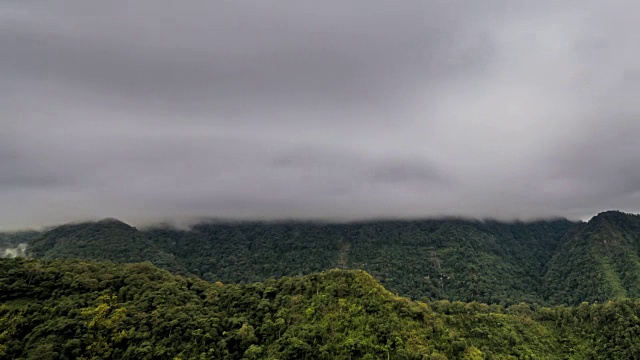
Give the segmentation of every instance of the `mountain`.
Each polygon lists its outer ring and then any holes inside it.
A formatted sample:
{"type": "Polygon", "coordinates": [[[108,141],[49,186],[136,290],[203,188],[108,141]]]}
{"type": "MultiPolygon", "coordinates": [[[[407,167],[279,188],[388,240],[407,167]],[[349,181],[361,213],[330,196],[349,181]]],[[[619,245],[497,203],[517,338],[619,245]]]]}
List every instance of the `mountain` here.
{"type": "Polygon", "coordinates": [[[558,250],[549,263],[544,279],[546,284],[547,295],[551,302],[575,304],[584,301],[590,302],[629,297],[634,298],[640,297],[640,216],[614,211],[600,213],[569,237],[558,250]]]}
{"type": "Polygon", "coordinates": [[[99,359],[188,359],[194,358],[243,359],[592,359],[600,358],[623,359],[635,358],[640,351],[640,301],[616,300],[605,304],[550,308],[518,304],[507,308],[497,305],[442,301],[422,303],[395,296],[362,270],[333,270],[300,277],[285,277],[257,283],[240,285],[205,282],[195,277],[182,277],[157,268],[148,263],[134,264],[100,263],[70,260],[1,259],[0,264],[0,358],[51,359],[86,358],[99,359]]]}
{"type": "Polygon", "coordinates": [[[599,214],[585,224],[563,220],[509,223],[455,219],[402,221],[377,221],[341,224],[282,222],[201,223],[185,231],[164,227],[139,230],[115,219],[65,225],[44,232],[2,234],[5,246],[27,243],[27,256],[34,258],[0,259],[0,358],[93,358],[166,359],[195,358],[248,359],[496,359],[523,358],[558,359],[635,358],[640,351],[640,300],[640,271],[640,216],[611,211],[599,214]]]}
{"type": "Polygon", "coordinates": [[[516,223],[482,222],[462,220],[434,220],[426,221],[365,224],[359,231],[347,240],[351,248],[350,267],[364,269],[372,274],[391,290],[418,299],[444,299],[493,303],[542,302],[540,294],[540,276],[546,262],[552,255],[561,238],[574,224],[565,220],[530,223],[516,223]]]}
{"type": "Polygon", "coordinates": [[[73,258],[110,261],[123,263],[146,261],[180,274],[193,274],[212,282],[250,283],[285,276],[302,275],[334,268],[366,270],[392,292],[416,299],[431,300],[442,299],[509,304],[521,302],[544,303],[542,278],[546,265],[569,230],[581,225],[564,220],[544,221],[528,223],[504,223],[492,221],[473,221],[457,219],[402,221],[380,221],[340,224],[294,222],[284,223],[202,223],[186,231],[160,227],[141,231],[117,220],[108,219],[99,222],[65,225],[44,233],[29,244],[29,252],[33,257],[46,259],[73,258]]]}
{"type": "Polygon", "coordinates": [[[179,263],[171,253],[165,251],[158,243],[151,241],[135,228],[115,219],[105,219],[101,221],[63,225],[46,232],[35,238],[28,244],[28,253],[34,257],[44,259],[70,259],[74,258],[92,260],[107,260],[122,263],[128,263],[150,261],[159,266],[178,273],[187,273],[186,269],[179,263]]]}
{"type": "MultiPolygon", "coordinates": [[[[35,258],[105,260],[121,263],[149,261],[157,266],[182,275],[192,274],[211,282],[251,283],[273,278],[310,274],[334,268],[365,270],[392,292],[418,300],[475,301],[507,305],[522,302],[544,304],[577,304],[611,299],[640,297],[640,216],[614,211],[599,214],[585,224],[561,220],[510,223],[456,219],[397,221],[374,221],[339,224],[300,222],[234,222],[202,223],[185,230],[161,227],[140,230],[114,219],[85,223],[64,225],[42,233],[24,233],[13,238],[28,239],[27,253],[35,258]]],[[[19,253],[18,248],[10,248],[12,257],[19,253]]]]}
{"type": "Polygon", "coordinates": [[[274,277],[306,274],[333,268],[366,270],[391,291],[417,299],[444,299],[470,301],[474,300],[492,303],[543,302],[541,284],[544,267],[567,231],[577,224],[564,220],[508,224],[450,219],[444,220],[401,221],[383,221],[343,224],[299,223],[228,223],[200,224],[187,231],[150,230],[145,232],[150,238],[161,237],[173,239],[173,252],[193,274],[210,281],[237,282],[252,282],[274,277]]]}
{"type": "Polygon", "coordinates": [[[422,221],[382,221],[346,224],[284,223],[201,224],[173,236],[176,246],[174,251],[192,273],[211,281],[240,282],[259,281],[272,276],[297,275],[334,268],[366,270],[393,292],[419,299],[438,299],[514,303],[525,301],[542,302],[539,289],[542,272],[561,238],[574,224],[565,220],[547,222],[510,224],[461,220],[426,220],[422,221]]]}

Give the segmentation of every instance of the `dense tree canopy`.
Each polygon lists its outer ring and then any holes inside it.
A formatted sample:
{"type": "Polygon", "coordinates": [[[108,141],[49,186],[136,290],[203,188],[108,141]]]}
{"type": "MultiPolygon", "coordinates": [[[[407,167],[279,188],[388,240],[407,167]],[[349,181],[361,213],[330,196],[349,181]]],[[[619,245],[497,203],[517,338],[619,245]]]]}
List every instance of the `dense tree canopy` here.
{"type": "Polygon", "coordinates": [[[402,221],[379,221],[339,224],[291,222],[273,223],[264,222],[202,223],[185,230],[162,227],[139,230],[116,220],[60,226],[37,236],[30,234],[28,251],[34,258],[105,260],[121,263],[146,261],[177,274],[194,275],[211,282],[251,283],[268,279],[309,274],[335,268],[365,270],[392,292],[417,300],[477,301],[492,304],[512,305],[522,302],[550,305],[577,305],[584,301],[590,302],[640,296],[640,216],[611,211],[600,214],[587,223],[575,223],[564,220],[508,223],[454,219],[402,221]]]}
{"type": "Polygon", "coordinates": [[[299,277],[285,277],[258,283],[239,285],[206,282],[195,277],[182,277],[156,268],[148,263],[123,265],[65,260],[46,261],[22,259],[0,260],[0,358],[53,359],[75,358],[174,359],[201,358],[244,359],[486,359],[526,358],[531,359],[601,358],[628,359],[640,353],[640,301],[618,300],[600,304],[550,308],[519,304],[508,307],[441,300],[427,303],[415,302],[393,295],[363,271],[336,270],[299,277]]]}
{"type": "Polygon", "coordinates": [[[164,228],[154,228],[141,231],[117,221],[66,225],[45,233],[31,244],[30,251],[34,257],[46,259],[69,258],[123,262],[151,261],[155,265],[183,275],[193,274],[209,281],[246,283],[281,277],[308,274],[334,268],[366,270],[393,292],[416,299],[444,299],[509,304],[524,301],[543,303],[541,285],[542,271],[565,233],[576,224],[564,220],[530,223],[506,223],[453,220],[383,221],[343,224],[305,223],[207,223],[196,225],[187,231],[164,228]]]}
{"type": "Polygon", "coordinates": [[[640,297],[640,216],[625,214],[618,212],[607,212],[598,215],[587,224],[577,229],[577,233],[564,242],[549,263],[545,278],[547,296],[551,302],[575,304],[585,301],[591,302],[630,297],[635,298],[640,297]]]}

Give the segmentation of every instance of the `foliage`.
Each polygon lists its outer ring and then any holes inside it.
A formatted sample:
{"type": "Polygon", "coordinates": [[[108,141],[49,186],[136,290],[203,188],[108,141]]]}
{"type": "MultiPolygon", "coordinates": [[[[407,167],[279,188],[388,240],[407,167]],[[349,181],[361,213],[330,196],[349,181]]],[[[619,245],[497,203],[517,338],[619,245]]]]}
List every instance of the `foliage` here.
{"type": "Polygon", "coordinates": [[[91,260],[108,260],[116,262],[135,262],[150,261],[159,266],[178,273],[187,274],[186,270],[175,258],[172,254],[166,251],[157,243],[151,240],[131,226],[114,219],[107,219],[97,222],[64,225],[57,227],[36,238],[30,243],[28,250],[33,257],[45,259],[71,259],[75,258],[91,260]]]}
{"type": "Polygon", "coordinates": [[[550,308],[519,304],[510,307],[442,300],[428,303],[416,302],[393,295],[363,271],[333,270],[301,277],[288,277],[241,285],[208,283],[195,277],[182,277],[154,267],[148,263],[123,265],[63,260],[46,261],[23,259],[0,259],[0,357],[37,359],[45,354],[50,359],[78,358],[167,359],[181,358],[260,359],[537,359],[599,358],[628,359],[640,353],[640,301],[618,300],[600,304],[550,308]]]}
{"type": "Polygon", "coordinates": [[[193,274],[209,281],[247,283],[285,276],[303,275],[334,268],[366,270],[392,291],[416,299],[444,299],[509,304],[525,301],[542,303],[541,277],[543,269],[563,235],[575,224],[565,220],[529,223],[514,223],[484,222],[450,219],[413,221],[383,221],[343,224],[301,223],[205,223],[194,226],[187,231],[164,228],[156,228],[140,231],[118,221],[66,225],[45,233],[30,246],[32,256],[45,259],[70,258],[124,262],[150,261],[155,265],[183,275],[193,274]]]}
{"type": "Polygon", "coordinates": [[[0,232],[0,248],[11,247],[16,246],[22,243],[28,243],[38,237],[40,233],[36,231],[17,231],[13,232],[0,232]]]}
{"type": "Polygon", "coordinates": [[[40,233],[36,231],[18,231],[16,232],[0,232],[0,258],[11,258],[19,256],[25,256],[28,243],[39,237],[40,233]]]}
{"type": "Polygon", "coordinates": [[[522,302],[549,305],[577,305],[584,301],[594,302],[640,296],[640,216],[606,211],[587,223],[573,223],[566,220],[503,223],[494,221],[475,221],[456,219],[402,221],[378,221],[337,224],[293,222],[250,222],[202,223],[185,230],[162,227],[140,230],[115,220],[61,226],[42,234],[31,242],[28,249],[33,257],[47,259],[61,258],[66,259],[108,260],[120,263],[149,261],[155,265],[181,275],[194,275],[211,282],[251,283],[286,276],[298,276],[336,268],[365,270],[392,292],[418,300],[477,301],[492,304],[510,305],[522,302]]]}
{"type": "Polygon", "coordinates": [[[549,263],[545,277],[547,297],[554,303],[578,304],[584,301],[592,302],[631,297],[636,298],[640,297],[640,216],[611,211],[600,214],[580,229],[565,242],[549,263]]]}

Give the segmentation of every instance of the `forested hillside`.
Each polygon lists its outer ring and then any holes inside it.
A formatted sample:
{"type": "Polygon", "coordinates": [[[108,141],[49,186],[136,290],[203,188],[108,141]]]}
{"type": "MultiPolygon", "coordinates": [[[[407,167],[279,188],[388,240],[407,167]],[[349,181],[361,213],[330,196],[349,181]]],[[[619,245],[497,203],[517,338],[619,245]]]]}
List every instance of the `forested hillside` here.
{"type": "Polygon", "coordinates": [[[552,302],[578,303],[584,301],[590,302],[629,297],[636,298],[640,297],[640,216],[614,212],[605,212],[595,217],[585,226],[581,227],[577,233],[565,242],[550,262],[545,277],[547,295],[552,302]]]}
{"type": "Polygon", "coordinates": [[[187,231],[164,228],[155,228],[142,231],[115,220],[61,226],[44,234],[33,242],[29,249],[34,258],[74,258],[123,262],[136,262],[147,260],[158,266],[180,274],[193,274],[209,281],[238,282],[253,282],[285,276],[300,275],[336,268],[366,270],[393,292],[416,299],[444,299],[508,304],[522,301],[544,303],[541,286],[542,271],[562,238],[575,224],[565,220],[519,223],[483,222],[451,219],[414,221],[383,221],[341,224],[307,223],[200,223],[187,231]]]}
{"type": "Polygon", "coordinates": [[[288,277],[251,284],[238,285],[206,282],[196,277],[185,278],[156,268],[150,264],[118,264],[65,260],[46,261],[23,259],[2,259],[0,263],[0,358],[53,359],[81,358],[90,359],[188,359],[195,358],[242,359],[514,359],[629,359],[640,353],[640,305],[639,301],[619,300],[604,304],[549,308],[519,304],[506,308],[496,305],[442,301],[426,303],[415,302],[393,295],[363,271],[336,270],[299,277],[288,277]]]}
{"type": "Polygon", "coordinates": [[[120,221],[113,219],[106,219],[98,222],[63,225],[46,232],[32,241],[29,245],[29,253],[34,257],[44,259],[67,259],[108,260],[123,263],[150,261],[160,267],[179,273],[186,273],[186,271],[170,252],[166,251],[160,241],[152,241],[136,229],[120,221]]]}
{"type": "Polygon", "coordinates": [[[271,223],[266,222],[202,223],[185,230],[161,227],[140,230],[113,219],[90,223],[64,225],[43,233],[29,242],[28,252],[35,258],[106,260],[122,263],[149,261],[157,266],[182,275],[192,274],[212,282],[250,283],[285,276],[303,275],[335,268],[365,270],[392,292],[418,300],[435,300],[442,299],[502,304],[528,303],[577,305],[583,301],[603,301],[609,299],[640,296],[640,216],[612,211],[600,214],[587,223],[577,223],[564,220],[508,223],[454,219],[402,221],[379,221],[339,224],[293,222],[271,223]]]}

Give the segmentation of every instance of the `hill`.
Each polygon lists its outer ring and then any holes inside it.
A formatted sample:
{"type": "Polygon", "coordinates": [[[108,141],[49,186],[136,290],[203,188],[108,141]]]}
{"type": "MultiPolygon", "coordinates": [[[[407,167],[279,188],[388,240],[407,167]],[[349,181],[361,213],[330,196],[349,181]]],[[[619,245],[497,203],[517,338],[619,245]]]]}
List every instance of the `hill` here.
{"type": "Polygon", "coordinates": [[[333,268],[366,270],[393,292],[416,299],[444,299],[509,304],[523,301],[543,303],[541,278],[545,267],[564,235],[577,224],[564,220],[518,223],[485,222],[450,219],[446,220],[400,221],[383,221],[341,224],[305,223],[207,223],[195,225],[188,232],[168,229],[151,229],[144,232],[149,238],[171,238],[171,251],[191,273],[210,281],[237,282],[253,282],[275,277],[307,274],[333,268]]]}
{"type": "Polygon", "coordinates": [[[550,301],[558,303],[578,303],[584,301],[590,302],[629,297],[634,298],[640,297],[640,216],[611,211],[597,215],[570,237],[558,250],[551,260],[545,275],[546,291],[550,301]]]}
{"type": "Polygon", "coordinates": [[[178,273],[186,273],[186,271],[170,252],[164,251],[159,242],[150,241],[147,237],[135,228],[115,219],[106,219],[102,221],[63,225],[46,232],[35,238],[28,245],[28,253],[34,257],[44,259],[68,259],[107,260],[122,263],[128,263],[150,261],[159,266],[178,273]]]}
{"type": "MultiPolygon", "coordinates": [[[[149,261],[160,267],[182,275],[192,274],[211,282],[251,283],[279,277],[303,275],[335,268],[365,270],[392,292],[418,300],[475,301],[507,305],[520,303],[557,304],[577,305],[584,301],[592,302],[612,299],[640,297],[640,216],[612,211],[599,214],[586,223],[576,223],[565,220],[509,223],[455,219],[403,221],[379,221],[339,224],[293,222],[271,223],[266,222],[202,223],[185,230],[162,227],[139,230],[113,218],[97,222],[64,225],[42,233],[24,233],[7,238],[28,240],[28,255],[42,259],[67,259],[108,260],[119,263],[149,261]]],[[[12,257],[19,252],[17,248],[10,248],[12,257]]]]}
{"type": "Polygon", "coordinates": [[[582,305],[578,307],[543,308],[520,304],[506,308],[496,305],[442,301],[421,303],[394,296],[363,271],[334,270],[302,277],[286,277],[253,284],[238,285],[206,282],[194,277],[184,278],[156,268],[149,263],[120,265],[66,260],[44,261],[24,259],[0,260],[0,357],[37,359],[46,354],[48,359],[80,358],[169,359],[183,358],[256,359],[500,359],[523,358],[537,359],[596,358],[629,359],[640,353],[640,302],[621,299],[601,305],[582,305]]]}
{"type": "Polygon", "coordinates": [[[141,231],[115,220],[62,226],[45,233],[28,247],[35,258],[74,258],[120,262],[137,262],[147,260],[160,267],[182,274],[193,274],[209,281],[245,283],[286,276],[302,275],[334,268],[366,270],[391,291],[411,298],[429,300],[442,299],[509,304],[521,302],[543,303],[542,275],[546,265],[567,232],[578,224],[564,220],[517,223],[486,222],[449,219],[412,221],[382,221],[342,224],[304,223],[205,223],[196,225],[186,231],[167,228],[154,228],[141,231]]]}

